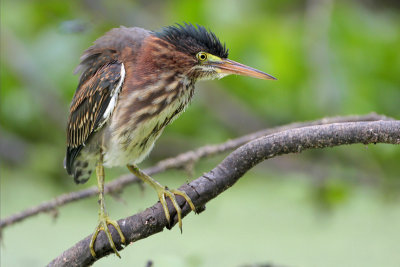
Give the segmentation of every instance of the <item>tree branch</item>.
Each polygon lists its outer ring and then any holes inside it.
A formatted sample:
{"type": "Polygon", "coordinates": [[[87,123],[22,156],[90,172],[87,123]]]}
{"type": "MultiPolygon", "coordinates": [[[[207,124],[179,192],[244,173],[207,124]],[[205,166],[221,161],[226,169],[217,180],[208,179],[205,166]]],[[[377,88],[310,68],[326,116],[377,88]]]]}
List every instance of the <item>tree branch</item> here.
{"type": "MultiPolygon", "coordinates": [[[[357,143],[366,144],[375,143],[400,144],[400,121],[376,121],[372,122],[360,122],[338,123],[298,128],[283,131],[259,138],[244,145],[234,151],[212,170],[188,184],[183,185],[178,189],[186,192],[192,200],[196,207],[203,209],[206,203],[230,187],[251,168],[262,161],[279,155],[291,153],[298,153],[306,149],[330,147],[357,143]]],[[[162,231],[168,225],[161,204],[157,203],[144,211],[118,221],[122,231],[126,238],[126,245],[162,231]]],[[[111,248],[104,233],[100,232],[96,241],[95,247],[97,259],[92,258],[89,248],[90,236],[80,241],[51,262],[48,266],[86,266],[111,253],[111,248]]],[[[188,215],[190,208],[179,195],[177,200],[182,207],[182,216],[188,215]]],[[[114,228],[111,229],[114,241],[118,249],[123,249],[120,239],[114,228]]],[[[170,208],[171,217],[174,221],[172,225],[176,224],[176,211],[170,208]]]]}
{"type": "MultiPolygon", "coordinates": [[[[184,167],[197,161],[202,158],[209,157],[215,155],[220,154],[238,147],[254,139],[274,133],[286,130],[291,129],[315,125],[320,125],[332,123],[364,121],[392,120],[394,119],[374,113],[365,115],[361,115],[325,118],[319,120],[307,122],[300,122],[263,130],[240,137],[220,144],[204,146],[194,150],[183,153],[177,156],[166,159],[159,162],[154,166],[144,170],[147,174],[151,175],[165,171],[169,169],[175,169],[184,167]]],[[[39,205],[27,209],[0,220],[0,231],[8,226],[21,221],[25,219],[41,213],[54,211],[56,208],[78,200],[98,195],[97,185],[92,187],[74,192],[63,194],[49,201],[44,202],[39,205]]],[[[140,182],[136,177],[130,174],[125,174],[105,185],[105,193],[107,194],[119,191],[128,185],[140,182]]]]}

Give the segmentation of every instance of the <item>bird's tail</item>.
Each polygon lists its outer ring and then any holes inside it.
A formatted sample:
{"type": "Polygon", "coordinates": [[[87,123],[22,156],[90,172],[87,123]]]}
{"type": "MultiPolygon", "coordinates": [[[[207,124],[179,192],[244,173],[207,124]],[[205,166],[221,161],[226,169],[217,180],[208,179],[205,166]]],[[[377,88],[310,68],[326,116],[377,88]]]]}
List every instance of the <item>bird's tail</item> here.
{"type": "Polygon", "coordinates": [[[79,148],[68,148],[66,156],[64,160],[64,167],[67,171],[68,174],[74,177],[74,181],[78,184],[82,184],[88,181],[94,169],[95,169],[97,160],[95,156],[90,154],[84,153],[80,153],[82,148],[78,147],[79,148]]]}

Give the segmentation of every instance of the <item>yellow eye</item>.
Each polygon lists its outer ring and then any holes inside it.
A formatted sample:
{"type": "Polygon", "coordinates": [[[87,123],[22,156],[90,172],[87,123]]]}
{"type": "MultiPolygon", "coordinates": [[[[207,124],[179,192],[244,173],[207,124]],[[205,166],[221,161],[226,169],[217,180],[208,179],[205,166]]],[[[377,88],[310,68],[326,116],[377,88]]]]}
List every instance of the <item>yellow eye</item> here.
{"type": "Polygon", "coordinates": [[[207,58],[207,54],[204,52],[199,52],[196,56],[198,60],[203,61],[205,61],[207,58]]]}

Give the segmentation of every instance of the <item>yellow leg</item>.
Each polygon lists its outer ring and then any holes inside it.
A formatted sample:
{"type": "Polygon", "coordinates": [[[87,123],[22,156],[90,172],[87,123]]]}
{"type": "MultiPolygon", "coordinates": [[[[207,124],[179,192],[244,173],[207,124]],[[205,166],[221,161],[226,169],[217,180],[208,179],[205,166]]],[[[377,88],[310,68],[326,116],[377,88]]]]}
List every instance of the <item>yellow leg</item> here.
{"type": "Polygon", "coordinates": [[[170,215],[165,197],[169,197],[173,205],[177,212],[178,218],[179,227],[182,233],[182,226],[181,209],[176,199],[175,195],[179,195],[183,197],[187,202],[190,206],[193,211],[196,212],[195,206],[194,205],[189,197],[185,192],[174,189],[169,189],[163,186],[155,180],[148,175],[143,172],[137,167],[133,165],[127,165],[127,168],[137,177],[151,186],[155,189],[158,195],[160,202],[162,205],[167,221],[170,222],[170,215]]]}
{"type": "Polygon", "coordinates": [[[94,250],[94,244],[98,234],[100,231],[104,231],[113,250],[118,257],[120,256],[117,250],[113,241],[112,236],[107,226],[112,224],[119,234],[121,239],[121,243],[125,243],[125,238],[117,222],[113,220],[110,220],[107,214],[105,209],[104,192],[104,168],[101,160],[96,167],[96,173],[99,191],[99,202],[100,206],[99,215],[99,223],[94,232],[90,244],[90,250],[93,257],[97,257],[94,250]]]}

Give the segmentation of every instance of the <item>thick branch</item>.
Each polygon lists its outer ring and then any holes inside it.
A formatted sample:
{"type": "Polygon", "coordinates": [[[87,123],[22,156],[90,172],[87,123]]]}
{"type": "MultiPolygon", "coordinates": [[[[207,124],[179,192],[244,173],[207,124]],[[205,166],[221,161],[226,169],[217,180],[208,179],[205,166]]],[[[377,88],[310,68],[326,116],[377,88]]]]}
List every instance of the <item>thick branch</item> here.
{"type": "MultiPolygon", "coordinates": [[[[298,153],[306,149],[332,147],[342,145],[359,143],[364,144],[377,143],[400,144],[400,121],[376,121],[374,122],[362,122],[340,123],[299,128],[283,131],[256,139],[242,146],[234,151],[212,170],[188,184],[181,186],[180,189],[186,192],[192,200],[196,207],[202,209],[206,203],[230,187],[251,168],[262,161],[279,155],[291,153],[298,153]]],[[[126,245],[162,231],[168,225],[161,205],[158,203],[140,213],[118,221],[122,231],[126,238],[126,245]]],[[[64,252],[50,263],[49,266],[85,266],[97,260],[92,257],[89,250],[90,235],[69,249],[64,252]]],[[[98,259],[112,252],[104,233],[100,233],[96,241],[95,248],[98,259]]],[[[180,196],[178,201],[182,207],[182,215],[184,216],[190,212],[190,208],[180,196]]],[[[122,250],[120,239],[114,228],[111,229],[116,246],[122,250]]],[[[171,208],[169,213],[177,215],[175,211],[171,208]]],[[[177,223],[175,215],[173,224],[177,223]]]]}
{"type": "MultiPolygon", "coordinates": [[[[202,158],[211,156],[231,150],[259,137],[286,130],[291,129],[308,126],[344,122],[366,121],[393,120],[383,115],[371,114],[360,116],[333,117],[309,122],[294,123],[283,126],[267,129],[243,136],[220,144],[204,146],[192,151],[185,152],[175,157],[163,160],[154,166],[144,170],[147,174],[151,175],[162,172],[169,169],[180,168],[186,165],[197,161],[202,158]]],[[[51,200],[12,215],[0,221],[0,231],[8,226],[40,213],[49,212],[60,206],[85,198],[98,195],[98,188],[94,186],[87,189],[82,190],[61,195],[51,200]]],[[[137,178],[130,174],[126,174],[105,185],[105,193],[110,193],[119,191],[126,186],[134,183],[139,182],[137,178]]]]}

